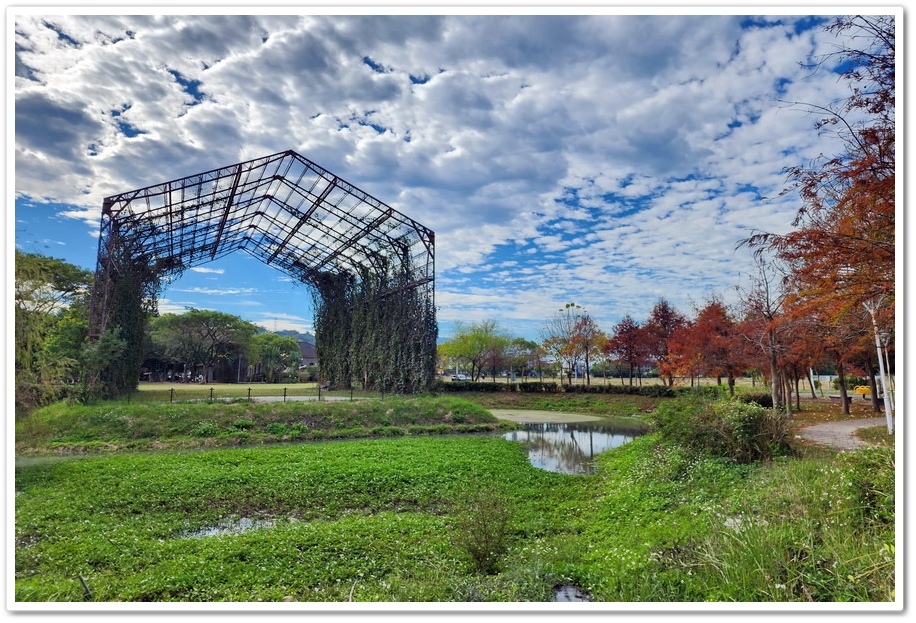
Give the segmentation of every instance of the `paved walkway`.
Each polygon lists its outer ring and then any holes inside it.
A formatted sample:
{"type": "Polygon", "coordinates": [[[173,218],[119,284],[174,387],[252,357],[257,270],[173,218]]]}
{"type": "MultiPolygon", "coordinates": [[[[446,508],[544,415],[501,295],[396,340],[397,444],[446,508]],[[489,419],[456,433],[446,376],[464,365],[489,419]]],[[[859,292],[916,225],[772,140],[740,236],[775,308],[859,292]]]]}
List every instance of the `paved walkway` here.
{"type": "Polygon", "coordinates": [[[841,450],[853,450],[870,445],[858,438],[855,434],[856,429],[886,425],[887,421],[885,417],[876,418],[839,421],[823,423],[809,426],[799,429],[798,433],[801,437],[820,444],[833,446],[841,450]]]}

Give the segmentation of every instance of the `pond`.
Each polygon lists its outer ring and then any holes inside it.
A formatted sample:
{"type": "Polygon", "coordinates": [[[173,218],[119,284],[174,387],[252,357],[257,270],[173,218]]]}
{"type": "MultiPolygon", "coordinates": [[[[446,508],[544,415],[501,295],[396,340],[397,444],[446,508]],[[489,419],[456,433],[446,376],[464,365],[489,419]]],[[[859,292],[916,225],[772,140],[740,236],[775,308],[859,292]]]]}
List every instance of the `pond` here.
{"type": "Polygon", "coordinates": [[[504,434],[504,439],[523,443],[527,450],[530,464],[546,470],[571,474],[592,474],[595,470],[593,461],[596,456],[645,434],[646,426],[641,422],[624,419],[604,419],[586,415],[543,412],[493,412],[495,416],[523,423],[524,428],[504,434]]]}

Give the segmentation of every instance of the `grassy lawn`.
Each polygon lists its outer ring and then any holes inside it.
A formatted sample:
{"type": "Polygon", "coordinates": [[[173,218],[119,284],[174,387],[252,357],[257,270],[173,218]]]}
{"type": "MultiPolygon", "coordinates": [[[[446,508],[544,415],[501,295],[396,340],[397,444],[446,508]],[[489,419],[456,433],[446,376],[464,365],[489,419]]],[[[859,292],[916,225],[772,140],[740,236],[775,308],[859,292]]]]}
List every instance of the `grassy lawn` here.
{"type": "Polygon", "coordinates": [[[490,432],[515,428],[515,424],[498,420],[481,406],[454,396],[426,397],[332,402],[302,401],[259,403],[243,399],[233,402],[186,401],[169,403],[122,400],[89,405],[59,403],[40,409],[16,423],[16,455],[58,454],[177,448],[195,448],[369,437],[396,437],[408,435],[490,432]]]}
{"type": "MultiPolygon", "coordinates": [[[[318,383],[279,383],[275,384],[261,383],[244,384],[216,383],[203,384],[193,383],[174,383],[140,382],[137,391],[131,394],[130,400],[136,402],[177,402],[191,400],[216,400],[257,398],[262,397],[281,397],[285,394],[290,397],[298,396],[305,397],[332,396],[340,398],[349,398],[351,394],[350,390],[319,390],[318,383]]],[[[352,395],[356,397],[380,397],[378,393],[354,391],[352,395]]]]}

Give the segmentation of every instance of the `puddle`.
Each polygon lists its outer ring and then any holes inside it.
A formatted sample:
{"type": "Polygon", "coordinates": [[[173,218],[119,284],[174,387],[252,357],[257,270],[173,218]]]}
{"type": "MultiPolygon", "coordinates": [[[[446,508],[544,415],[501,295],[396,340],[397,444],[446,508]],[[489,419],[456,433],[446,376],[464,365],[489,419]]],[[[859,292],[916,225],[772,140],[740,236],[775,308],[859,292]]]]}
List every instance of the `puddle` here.
{"type": "Polygon", "coordinates": [[[230,517],[221,521],[216,525],[182,533],[177,536],[177,538],[201,538],[228,534],[235,535],[243,533],[252,530],[271,527],[276,523],[272,519],[258,520],[245,517],[230,517]]]}
{"type": "Polygon", "coordinates": [[[572,474],[590,474],[596,472],[592,461],[597,455],[619,446],[644,434],[645,429],[640,426],[615,425],[606,421],[597,422],[524,422],[524,429],[503,434],[504,439],[523,443],[527,450],[529,460],[533,466],[550,471],[572,474]]]}
{"type": "Polygon", "coordinates": [[[554,602],[586,602],[591,601],[589,596],[578,588],[570,585],[562,585],[554,588],[554,602]]]}

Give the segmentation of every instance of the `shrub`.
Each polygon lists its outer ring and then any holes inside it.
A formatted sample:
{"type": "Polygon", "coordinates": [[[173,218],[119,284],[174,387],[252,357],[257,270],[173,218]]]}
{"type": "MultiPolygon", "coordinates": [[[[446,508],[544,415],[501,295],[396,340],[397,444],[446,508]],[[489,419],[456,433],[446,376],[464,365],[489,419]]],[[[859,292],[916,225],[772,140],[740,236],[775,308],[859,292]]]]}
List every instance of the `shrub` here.
{"type": "Polygon", "coordinates": [[[220,427],[215,423],[211,421],[202,421],[196,428],[193,434],[197,437],[215,437],[220,431],[220,427]]]}
{"type": "Polygon", "coordinates": [[[516,391],[516,384],[510,383],[481,382],[473,381],[453,381],[448,383],[441,383],[438,387],[439,390],[445,392],[497,392],[516,391]]]}
{"type": "Polygon", "coordinates": [[[756,404],[762,407],[769,409],[773,408],[773,404],[772,395],[768,393],[754,392],[756,393],[747,393],[738,395],[737,398],[743,402],[747,403],[756,404]]]}
{"type": "Polygon", "coordinates": [[[495,487],[486,487],[469,491],[457,500],[452,521],[452,543],[470,556],[476,571],[485,574],[492,574],[498,572],[499,562],[504,553],[508,550],[510,533],[509,523],[513,513],[509,500],[495,487]]]}
{"type": "Polygon", "coordinates": [[[391,437],[402,436],[405,434],[405,430],[399,427],[391,426],[375,426],[370,431],[371,435],[382,437],[391,437]]]}
{"type": "Polygon", "coordinates": [[[308,436],[310,431],[309,427],[305,423],[297,422],[293,423],[289,430],[290,436],[295,439],[300,439],[304,438],[308,436]]]}
{"type": "Polygon", "coordinates": [[[309,366],[299,370],[298,373],[298,381],[302,383],[311,382],[316,382],[318,379],[318,372],[319,370],[318,366],[309,366]]]}
{"type": "Polygon", "coordinates": [[[725,398],[727,394],[726,386],[712,385],[707,386],[685,387],[675,389],[673,395],[680,396],[692,396],[710,399],[725,398]]]}
{"type": "Polygon", "coordinates": [[[663,385],[629,386],[631,385],[563,385],[561,390],[567,393],[594,394],[632,395],[654,397],[670,397],[675,395],[675,391],[663,385]]]}
{"type": "Polygon", "coordinates": [[[653,416],[653,424],[664,440],[672,442],[688,450],[727,458],[740,463],[746,463],[773,458],[788,451],[787,435],[788,423],[779,413],[755,404],[727,399],[711,401],[699,395],[685,395],[678,399],[660,404],[653,416]]]}
{"type": "Polygon", "coordinates": [[[286,435],[289,431],[288,427],[284,423],[278,422],[270,422],[266,427],[266,431],[270,434],[280,436],[286,435]]]}
{"type": "Polygon", "coordinates": [[[254,424],[252,420],[246,419],[237,419],[233,424],[234,427],[239,430],[248,430],[252,428],[254,424]]]}
{"type": "Polygon", "coordinates": [[[559,385],[555,382],[521,382],[517,384],[518,388],[518,391],[528,393],[542,393],[546,392],[550,393],[557,392],[559,385]]]}
{"type": "MultiPolygon", "coordinates": [[[[860,385],[869,385],[869,379],[864,377],[848,376],[844,376],[844,383],[847,390],[851,390],[860,385]]],[[[839,390],[840,386],[840,380],[838,377],[833,379],[831,384],[834,390],[839,390]]]]}

